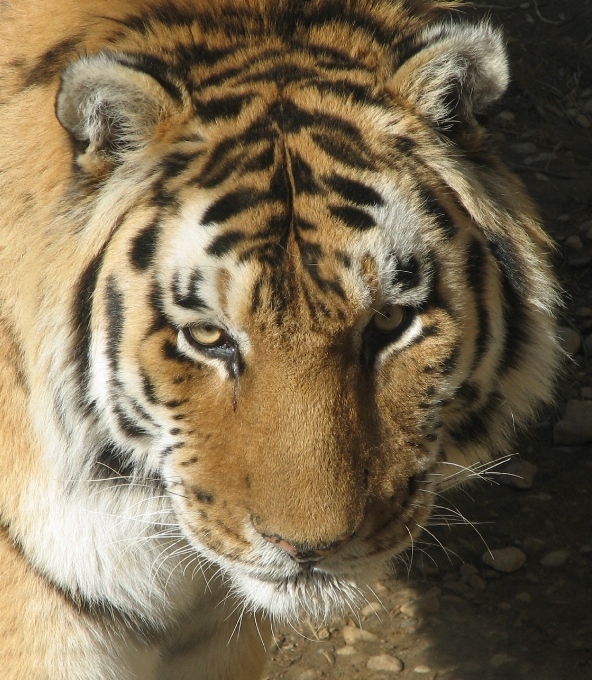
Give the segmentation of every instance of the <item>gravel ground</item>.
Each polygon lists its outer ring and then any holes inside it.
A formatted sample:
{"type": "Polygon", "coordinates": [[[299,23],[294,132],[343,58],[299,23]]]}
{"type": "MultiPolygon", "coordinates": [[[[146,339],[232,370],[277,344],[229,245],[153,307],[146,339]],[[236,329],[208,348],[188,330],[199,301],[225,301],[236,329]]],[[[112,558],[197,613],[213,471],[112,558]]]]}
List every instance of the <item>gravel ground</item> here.
{"type": "Polygon", "coordinates": [[[396,572],[374,586],[376,595],[356,620],[337,621],[333,626],[316,630],[306,626],[276,632],[276,642],[267,676],[269,680],[361,679],[498,680],[589,680],[592,676],[592,436],[592,0],[493,0],[479,3],[468,14],[477,17],[488,16],[506,31],[513,68],[513,84],[492,115],[490,129],[508,163],[524,180],[541,209],[546,226],[558,243],[557,268],[565,292],[566,310],[562,320],[564,344],[571,356],[557,403],[518,444],[507,476],[492,476],[491,482],[441,499],[460,518],[449,526],[438,517],[406,563],[397,563],[396,572]]]}

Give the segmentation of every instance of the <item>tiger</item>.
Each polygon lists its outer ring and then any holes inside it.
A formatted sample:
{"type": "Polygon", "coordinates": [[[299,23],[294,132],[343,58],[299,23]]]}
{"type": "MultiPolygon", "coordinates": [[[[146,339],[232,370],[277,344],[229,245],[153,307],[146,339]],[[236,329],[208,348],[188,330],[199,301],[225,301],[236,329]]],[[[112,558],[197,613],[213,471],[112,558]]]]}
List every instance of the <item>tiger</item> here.
{"type": "Polygon", "coordinates": [[[486,127],[486,115],[506,90],[510,70],[500,29],[467,19],[454,0],[11,0],[0,4],[0,201],[0,458],[0,664],[3,680],[255,680],[262,677],[275,625],[308,620],[316,625],[354,611],[393,559],[409,547],[428,522],[437,494],[509,451],[515,436],[551,398],[561,355],[554,328],[560,297],[551,264],[552,246],[520,181],[502,165],[486,127]]]}

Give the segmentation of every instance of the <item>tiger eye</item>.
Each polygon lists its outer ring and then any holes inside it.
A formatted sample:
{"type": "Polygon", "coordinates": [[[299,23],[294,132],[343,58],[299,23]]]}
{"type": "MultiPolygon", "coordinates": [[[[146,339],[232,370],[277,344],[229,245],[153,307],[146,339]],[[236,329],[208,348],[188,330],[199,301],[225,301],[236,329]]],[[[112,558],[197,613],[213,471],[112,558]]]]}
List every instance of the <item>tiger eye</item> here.
{"type": "Polygon", "coordinates": [[[188,327],[187,331],[192,341],[199,345],[209,347],[220,345],[224,341],[225,335],[223,330],[213,325],[205,323],[196,323],[188,327]]]}
{"type": "Polygon", "coordinates": [[[406,317],[406,309],[400,305],[390,305],[382,308],[373,315],[373,323],[378,330],[384,332],[391,332],[397,329],[404,321],[406,317]]]}

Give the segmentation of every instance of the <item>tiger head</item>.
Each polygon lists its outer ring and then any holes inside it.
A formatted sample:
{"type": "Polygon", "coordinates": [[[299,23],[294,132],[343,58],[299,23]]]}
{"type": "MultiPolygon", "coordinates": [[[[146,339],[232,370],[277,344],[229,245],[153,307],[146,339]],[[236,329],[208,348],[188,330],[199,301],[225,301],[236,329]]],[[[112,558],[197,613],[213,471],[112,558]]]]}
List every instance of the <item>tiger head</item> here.
{"type": "Polygon", "coordinates": [[[524,423],[548,396],[557,355],[553,331],[554,285],[543,254],[548,245],[520,188],[498,162],[476,117],[503,93],[508,77],[502,38],[487,25],[425,24],[431,13],[405,15],[402,4],[376,3],[373,30],[353,16],[320,34],[313,13],[262,28],[254,17],[241,34],[232,17],[218,18],[218,29],[206,35],[195,18],[174,25],[156,12],[148,21],[121,20],[108,49],[74,60],[63,72],[56,114],[72,140],[74,163],[68,204],[90,253],[75,302],[77,375],[83,396],[78,405],[94,418],[99,463],[124,478],[158,479],[174,507],[175,516],[198,553],[219,566],[243,598],[277,616],[322,618],[356,600],[357,586],[413,541],[427,519],[437,491],[506,449],[516,424],[524,423]]]}

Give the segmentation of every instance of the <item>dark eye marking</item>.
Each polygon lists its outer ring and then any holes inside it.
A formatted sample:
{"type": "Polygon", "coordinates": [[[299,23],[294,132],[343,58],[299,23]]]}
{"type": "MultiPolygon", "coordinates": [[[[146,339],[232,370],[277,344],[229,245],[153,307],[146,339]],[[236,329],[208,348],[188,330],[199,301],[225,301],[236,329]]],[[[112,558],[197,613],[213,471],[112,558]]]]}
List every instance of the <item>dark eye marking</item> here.
{"type": "Polygon", "coordinates": [[[153,262],[157,249],[160,230],[158,222],[156,222],[143,229],[133,240],[129,255],[132,263],[137,270],[146,270],[153,262]]]}

